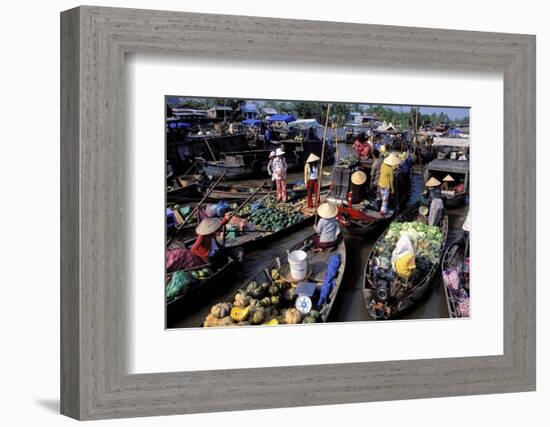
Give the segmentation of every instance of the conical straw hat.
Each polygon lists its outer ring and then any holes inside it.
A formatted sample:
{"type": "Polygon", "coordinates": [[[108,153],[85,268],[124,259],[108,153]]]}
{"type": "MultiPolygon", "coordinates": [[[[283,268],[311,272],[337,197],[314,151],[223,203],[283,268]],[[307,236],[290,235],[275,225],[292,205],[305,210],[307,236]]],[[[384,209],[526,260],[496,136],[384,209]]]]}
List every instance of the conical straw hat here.
{"type": "Polygon", "coordinates": [[[384,164],[391,166],[396,166],[400,164],[400,160],[395,154],[391,153],[389,156],[384,159],[384,164]]]}
{"type": "Polygon", "coordinates": [[[431,177],[426,184],[427,187],[436,187],[442,184],[441,183],[441,182],[434,177],[431,177]]]}
{"type": "Polygon", "coordinates": [[[366,174],[362,171],[357,171],[352,174],[351,179],[352,183],[356,185],[361,185],[365,183],[367,179],[367,178],[366,174]]]}
{"type": "Polygon", "coordinates": [[[312,153],[311,153],[308,158],[307,157],[306,163],[310,163],[313,162],[318,161],[321,159],[318,156],[312,153]]]}
{"type": "Polygon", "coordinates": [[[318,215],[322,218],[324,218],[328,219],[336,217],[338,213],[338,209],[335,205],[325,202],[320,205],[317,210],[318,215]]]}
{"type": "Polygon", "coordinates": [[[195,230],[197,235],[207,235],[211,234],[215,232],[220,228],[221,222],[219,218],[206,218],[201,221],[201,222],[196,228],[195,230]]]}
{"type": "Polygon", "coordinates": [[[444,183],[445,182],[453,182],[456,180],[450,175],[448,175],[443,178],[444,183]]]}

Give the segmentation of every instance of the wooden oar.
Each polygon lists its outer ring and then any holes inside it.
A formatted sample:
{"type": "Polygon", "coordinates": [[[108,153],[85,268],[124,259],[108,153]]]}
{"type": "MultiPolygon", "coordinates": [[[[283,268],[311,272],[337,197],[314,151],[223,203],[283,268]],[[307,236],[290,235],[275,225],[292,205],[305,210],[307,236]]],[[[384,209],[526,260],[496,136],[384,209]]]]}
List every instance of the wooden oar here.
{"type": "Polygon", "coordinates": [[[193,215],[197,212],[199,208],[202,204],[207,199],[210,194],[214,189],[218,183],[222,180],[226,173],[226,171],[223,171],[221,175],[217,180],[207,191],[203,197],[197,205],[193,210],[184,220],[180,227],[169,241],[167,245],[168,246],[169,246],[179,233],[179,231],[183,229],[184,226],[193,215]]]}

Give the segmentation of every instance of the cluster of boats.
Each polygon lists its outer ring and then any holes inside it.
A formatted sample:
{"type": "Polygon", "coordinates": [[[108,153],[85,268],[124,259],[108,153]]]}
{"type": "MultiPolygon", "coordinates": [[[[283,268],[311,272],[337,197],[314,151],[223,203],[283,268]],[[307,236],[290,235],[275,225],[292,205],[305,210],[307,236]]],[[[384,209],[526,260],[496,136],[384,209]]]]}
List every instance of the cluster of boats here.
{"type": "MultiPolygon", "coordinates": [[[[224,152],[219,149],[224,143],[213,139],[207,144],[218,145],[216,159],[199,161],[194,173],[170,176],[167,192],[167,250],[191,246],[194,240],[194,230],[198,223],[198,212],[205,203],[225,206],[225,212],[238,212],[217,236],[227,252],[225,261],[216,265],[209,264],[168,273],[166,277],[167,301],[167,327],[173,327],[196,305],[213,303],[211,312],[197,326],[234,326],[308,323],[327,322],[343,282],[346,265],[346,245],[343,236],[333,250],[315,252],[310,235],[294,246],[284,250],[242,284],[237,292],[229,298],[220,296],[238,272],[247,252],[283,238],[316,221],[316,211],[306,208],[306,189],[303,183],[288,183],[289,198],[285,203],[276,201],[271,186],[264,183],[259,187],[242,184],[235,185],[228,181],[263,172],[270,149],[224,152]],[[303,281],[295,281],[290,274],[289,253],[303,251],[307,256],[308,271],[303,281]],[[333,255],[338,257],[340,266],[334,271],[329,271],[333,255]],[[328,273],[333,275],[329,291],[325,290],[328,273]]],[[[467,283],[468,239],[448,241],[449,219],[445,212],[433,229],[428,227],[420,208],[428,203],[425,199],[411,205],[409,199],[411,179],[397,168],[395,175],[395,190],[391,196],[390,207],[384,214],[380,214],[380,200],[370,188],[372,160],[343,160],[334,164],[330,181],[321,188],[321,199],[339,207],[337,219],[344,233],[363,236],[381,233],[364,265],[363,297],[366,309],[373,319],[394,319],[411,309],[432,287],[435,278],[442,279],[450,317],[468,317],[464,306],[470,290],[467,283]],[[428,248],[417,260],[417,270],[411,277],[401,277],[393,273],[387,250],[393,231],[410,227],[423,236],[418,242],[428,248]],[[360,185],[352,178],[358,170],[366,176],[360,185]],[[358,186],[364,186],[362,200],[353,200],[358,186]],[[450,271],[454,272],[452,284],[444,282],[450,271]],[[461,284],[456,284],[455,271],[461,284]]],[[[441,194],[446,208],[451,209],[468,201],[469,169],[464,146],[441,145],[434,159],[423,166],[426,180],[434,178],[447,184],[441,194]]],[[[278,141],[290,155],[289,165],[304,165],[304,155],[316,151],[306,147],[308,140],[298,139],[278,141]]],[[[321,144],[314,144],[318,153],[321,144]]]]}

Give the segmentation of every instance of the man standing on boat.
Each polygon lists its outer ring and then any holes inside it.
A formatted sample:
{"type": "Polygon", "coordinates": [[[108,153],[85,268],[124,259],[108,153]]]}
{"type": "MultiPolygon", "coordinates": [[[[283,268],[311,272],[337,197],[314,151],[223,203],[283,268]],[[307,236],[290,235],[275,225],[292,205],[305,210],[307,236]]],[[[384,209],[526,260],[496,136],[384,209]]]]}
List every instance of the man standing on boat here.
{"type": "Polygon", "coordinates": [[[383,216],[385,216],[388,210],[388,204],[390,193],[395,193],[394,182],[394,170],[400,163],[400,159],[393,153],[384,159],[380,169],[380,177],[378,181],[378,185],[380,190],[382,201],[380,213],[383,216]]]}
{"type": "Polygon", "coordinates": [[[311,153],[307,159],[304,170],[304,182],[306,186],[307,192],[307,207],[310,208],[316,207],[317,203],[318,182],[319,174],[319,162],[320,158],[316,154],[311,153]]]}
{"type": "Polygon", "coordinates": [[[286,160],[284,156],[285,152],[282,148],[277,148],[275,153],[275,157],[272,164],[273,177],[276,183],[277,197],[278,201],[286,202],[287,198],[286,186],[287,170],[287,164],[286,160]]]}

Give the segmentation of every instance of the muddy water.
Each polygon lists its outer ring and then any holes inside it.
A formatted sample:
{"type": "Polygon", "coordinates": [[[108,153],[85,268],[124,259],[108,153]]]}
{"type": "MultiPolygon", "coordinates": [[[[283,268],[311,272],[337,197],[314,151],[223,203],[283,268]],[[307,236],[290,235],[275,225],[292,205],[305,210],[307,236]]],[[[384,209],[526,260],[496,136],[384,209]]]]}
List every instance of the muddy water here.
{"type": "MultiPolygon", "coordinates": [[[[372,320],[365,308],[363,297],[364,275],[365,263],[375,242],[382,230],[366,237],[352,236],[346,236],[347,259],[343,282],[329,320],[334,322],[357,321],[368,321],[372,320]]],[[[195,327],[199,325],[209,312],[212,305],[220,301],[230,300],[234,294],[244,281],[251,277],[277,256],[285,253],[286,249],[299,242],[312,233],[312,227],[308,226],[258,250],[247,253],[242,271],[231,280],[218,295],[215,301],[208,302],[181,321],[174,327],[195,327]]],[[[448,314],[442,286],[438,277],[432,282],[432,290],[426,294],[425,298],[406,314],[400,319],[422,319],[447,318],[448,314]]],[[[410,203],[416,201],[420,195],[423,187],[422,169],[415,166],[411,184],[411,190],[410,203]]],[[[451,239],[453,228],[460,229],[469,208],[466,206],[449,211],[450,233],[451,239]]],[[[353,152],[350,145],[338,144],[339,155],[344,156],[353,152]]],[[[300,171],[288,175],[288,183],[297,180],[303,180],[303,175],[300,171]]],[[[259,184],[264,178],[242,181],[248,184],[259,184]]],[[[324,169],[329,172],[331,167],[324,169]]]]}

